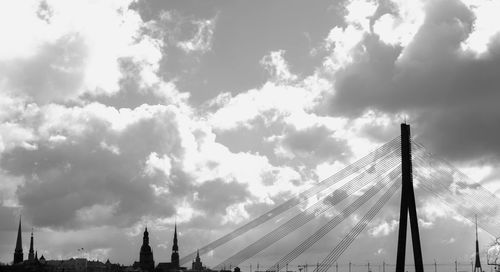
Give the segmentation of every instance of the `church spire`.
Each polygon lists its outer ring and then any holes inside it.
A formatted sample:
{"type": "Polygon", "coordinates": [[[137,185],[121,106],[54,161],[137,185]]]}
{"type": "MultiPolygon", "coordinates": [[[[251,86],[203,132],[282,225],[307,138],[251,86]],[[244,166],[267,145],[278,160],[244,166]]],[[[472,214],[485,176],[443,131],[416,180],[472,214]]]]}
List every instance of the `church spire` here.
{"type": "Polygon", "coordinates": [[[478,237],[477,220],[477,214],[475,217],[476,235],[476,248],[475,259],[475,263],[474,272],[482,272],[481,264],[480,261],[479,248],[478,237]]]}
{"type": "Polygon", "coordinates": [[[174,233],[174,235],[173,242],[171,258],[171,262],[174,268],[179,268],[179,256],[178,249],[177,230],[177,226],[175,222],[174,233]]]}
{"type": "Polygon", "coordinates": [[[199,254],[199,250],[197,250],[196,259],[193,261],[192,266],[192,270],[199,271],[200,271],[204,270],[203,265],[200,258],[199,254]]]}
{"type": "Polygon", "coordinates": [[[173,245],[172,250],[176,252],[178,251],[178,246],[177,231],[176,223],[175,222],[174,232],[173,245]]]}
{"type": "Polygon", "coordinates": [[[29,253],[28,256],[28,260],[32,261],[33,260],[35,259],[34,252],[33,243],[34,245],[33,231],[33,227],[32,229],[30,243],[29,253]]]}
{"type": "Polygon", "coordinates": [[[19,221],[18,231],[16,245],[14,254],[14,258],[13,263],[15,264],[19,263],[23,261],[23,257],[22,240],[21,222],[21,218],[20,216],[19,221]]]}
{"type": "Polygon", "coordinates": [[[143,236],[143,245],[149,245],[149,237],[147,229],[147,227],[145,227],[145,230],[143,236]]]}

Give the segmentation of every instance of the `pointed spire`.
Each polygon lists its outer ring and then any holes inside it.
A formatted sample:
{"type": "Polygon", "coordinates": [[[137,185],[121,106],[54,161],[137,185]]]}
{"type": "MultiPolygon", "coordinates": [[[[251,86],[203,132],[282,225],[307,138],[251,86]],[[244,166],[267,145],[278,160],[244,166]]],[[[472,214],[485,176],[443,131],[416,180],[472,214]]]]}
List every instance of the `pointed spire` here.
{"type": "Polygon", "coordinates": [[[16,249],[21,249],[22,251],[22,239],[21,222],[21,216],[19,219],[18,231],[16,245],[16,249]]]}
{"type": "Polygon", "coordinates": [[[178,244],[177,233],[177,229],[176,222],[174,228],[174,232],[173,245],[172,250],[176,252],[178,251],[178,244]]]}
{"type": "Polygon", "coordinates": [[[30,247],[28,256],[28,260],[33,260],[35,259],[33,246],[34,242],[33,233],[33,227],[32,229],[30,243],[30,247]]]}
{"type": "Polygon", "coordinates": [[[482,270],[480,260],[479,249],[478,236],[477,219],[477,215],[475,215],[476,237],[476,244],[475,263],[474,272],[482,272],[482,270]]]}
{"type": "Polygon", "coordinates": [[[35,253],[35,261],[38,261],[37,250],[35,253]]]}
{"type": "Polygon", "coordinates": [[[201,260],[200,259],[199,252],[199,248],[197,251],[196,260],[195,258],[196,262],[200,262],[201,260]]]}
{"type": "Polygon", "coordinates": [[[174,268],[179,268],[179,258],[178,249],[177,230],[177,226],[175,221],[174,234],[172,250],[171,258],[171,262],[174,268]]]}
{"type": "Polygon", "coordinates": [[[14,264],[19,263],[23,261],[23,257],[22,240],[21,220],[21,215],[19,218],[18,234],[17,235],[16,245],[14,255],[14,260],[13,262],[14,264]]]}
{"type": "Polygon", "coordinates": [[[147,227],[145,227],[145,230],[143,236],[143,246],[148,246],[149,244],[149,234],[147,230],[147,227]]]}

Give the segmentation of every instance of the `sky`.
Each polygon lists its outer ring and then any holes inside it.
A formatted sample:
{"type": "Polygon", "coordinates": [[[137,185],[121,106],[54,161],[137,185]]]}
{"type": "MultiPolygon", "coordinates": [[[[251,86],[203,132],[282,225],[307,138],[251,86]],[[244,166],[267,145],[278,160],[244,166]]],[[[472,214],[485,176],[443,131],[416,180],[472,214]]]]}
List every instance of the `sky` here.
{"type": "MultiPolygon", "coordinates": [[[[37,253],[53,260],[80,256],[129,264],[138,259],[143,229],[147,225],[156,262],[169,262],[174,222],[178,224],[181,257],[232,230],[323,179],[399,135],[399,123],[409,122],[416,140],[500,197],[500,131],[498,125],[500,113],[500,24],[495,20],[500,10],[500,2],[491,0],[328,0],[275,0],[271,1],[173,0],[75,1],[53,0],[0,1],[0,234],[0,262],[12,262],[18,219],[22,215],[24,252],[26,256],[30,229],[34,228],[37,253]]],[[[461,260],[469,262],[474,250],[472,225],[424,192],[418,202],[425,262],[461,260]]],[[[345,254],[342,260],[394,262],[398,212],[396,196],[345,254]]],[[[260,230],[201,258],[210,266],[272,228],[271,223],[260,230]]],[[[314,263],[326,256],[335,240],[349,229],[348,224],[311,249],[301,261],[314,263]]],[[[265,263],[304,238],[302,231],[251,260],[252,264],[265,263]]],[[[483,251],[494,238],[480,231],[483,251]]]]}

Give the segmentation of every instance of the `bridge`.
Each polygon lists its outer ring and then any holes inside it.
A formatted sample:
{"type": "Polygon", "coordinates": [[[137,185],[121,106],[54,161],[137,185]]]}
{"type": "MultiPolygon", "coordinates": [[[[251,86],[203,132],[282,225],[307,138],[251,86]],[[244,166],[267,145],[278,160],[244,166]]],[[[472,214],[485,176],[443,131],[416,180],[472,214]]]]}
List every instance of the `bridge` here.
{"type": "MultiPolygon", "coordinates": [[[[497,215],[500,201],[496,196],[479,184],[474,182],[450,163],[428,151],[425,146],[411,139],[409,124],[401,124],[401,135],[395,138],[312,187],[300,193],[240,227],[198,249],[200,254],[206,254],[275,218],[295,207],[302,207],[297,214],[215,266],[216,270],[238,266],[286,237],[305,224],[332,210],[342,204],[343,209],[339,211],[324,225],[302,241],[273,264],[260,270],[270,272],[288,271],[288,264],[292,262],[345,220],[349,218],[366,203],[375,202],[349,231],[339,241],[332,241],[332,249],[324,259],[311,267],[314,272],[325,272],[335,267],[338,272],[338,261],[341,256],[396,193],[401,191],[399,226],[395,268],[395,272],[405,272],[405,257],[408,219],[409,219],[414,259],[414,271],[419,272],[424,271],[414,187],[424,190],[464,218],[477,223],[475,216],[483,215],[477,226],[495,238],[495,227],[499,225],[498,219],[490,215],[497,215]],[[354,199],[348,204],[344,204],[347,199],[354,199]]],[[[192,261],[198,252],[194,251],[180,259],[180,264],[186,264],[192,261]]],[[[480,268],[477,241],[476,244],[476,260],[472,268],[480,268]]],[[[307,264],[300,269],[307,270],[307,264]]],[[[384,261],[383,272],[387,268],[384,261]]],[[[455,261],[455,272],[458,265],[455,261]]]]}

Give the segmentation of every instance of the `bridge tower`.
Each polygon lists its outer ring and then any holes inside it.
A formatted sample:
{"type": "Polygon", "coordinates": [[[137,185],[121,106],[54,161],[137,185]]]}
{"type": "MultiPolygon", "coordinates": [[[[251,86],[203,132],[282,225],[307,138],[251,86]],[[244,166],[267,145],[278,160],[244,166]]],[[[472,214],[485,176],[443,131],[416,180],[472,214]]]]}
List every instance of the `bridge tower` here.
{"type": "Polygon", "coordinates": [[[412,179],[412,166],[411,143],[410,126],[407,124],[401,124],[401,141],[402,173],[402,188],[400,210],[399,230],[398,241],[396,267],[396,272],[405,272],[405,258],[408,214],[410,219],[410,225],[412,240],[415,269],[416,272],[424,272],[418,224],[418,219],[416,209],[415,198],[412,179]]]}

